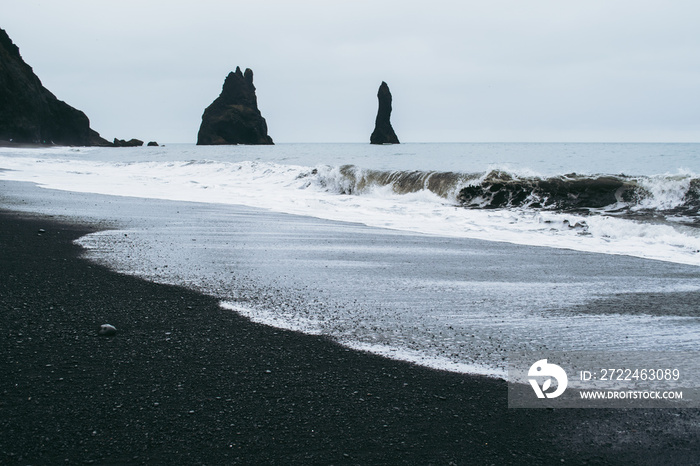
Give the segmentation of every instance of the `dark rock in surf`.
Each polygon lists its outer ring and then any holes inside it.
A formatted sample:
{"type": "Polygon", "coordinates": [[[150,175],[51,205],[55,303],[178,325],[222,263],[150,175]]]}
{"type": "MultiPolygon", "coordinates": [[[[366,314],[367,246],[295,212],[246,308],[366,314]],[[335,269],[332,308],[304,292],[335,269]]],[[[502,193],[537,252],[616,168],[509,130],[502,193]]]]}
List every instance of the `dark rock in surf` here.
{"type": "Polygon", "coordinates": [[[225,81],[220,95],[203,113],[201,126],[198,133],[197,144],[202,145],[246,144],[252,145],[273,144],[273,140],[267,133],[267,125],[258,108],[257,103],[256,90],[253,84],[253,71],[247,68],[243,74],[238,66],[235,72],[230,72],[225,81]]]}
{"type": "Polygon", "coordinates": [[[580,230],[578,231],[587,232],[589,228],[588,225],[585,221],[576,222],[573,226],[571,223],[568,219],[563,220],[563,225],[569,229],[580,230]]]}
{"type": "Polygon", "coordinates": [[[378,111],[375,123],[375,128],[370,138],[370,144],[399,144],[399,141],[390,122],[390,118],[392,110],[392,96],[386,82],[382,82],[379,88],[377,96],[378,98],[378,111]]]}
{"type": "Polygon", "coordinates": [[[149,141],[151,142],[148,142],[147,146],[150,147],[158,147],[159,145],[158,143],[154,141],[149,141]]]}
{"type": "Polygon", "coordinates": [[[116,147],[138,147],[143,146],[144,142],[140,140],[136,139],[133,139],[133,138],[128,141],[115,138],[113,142],[113,146],[116,147]]]}
{"type": "Polygon", "coordinates": [[[10,141],[19,144],[43,144],[89,146],[108,146],[109,142],[100,137],[98,133],[91,129],[88,117],[82,112],[59,100],[48,90],[43,85],[30,66],[26,64],[19,53],[19,49],[12,41],[4,30],[0,29],[0,140],[10,141]]]}

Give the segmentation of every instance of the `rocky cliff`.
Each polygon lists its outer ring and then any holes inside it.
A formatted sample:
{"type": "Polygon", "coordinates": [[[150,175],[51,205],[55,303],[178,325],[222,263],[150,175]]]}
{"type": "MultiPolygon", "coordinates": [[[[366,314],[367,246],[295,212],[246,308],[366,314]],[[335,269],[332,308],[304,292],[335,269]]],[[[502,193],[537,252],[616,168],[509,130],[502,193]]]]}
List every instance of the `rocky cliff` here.
{"type": "Polygon", "coordinates": [[[375,123],[375,128],[370,138],[370,144],[399,144],[399,140],[394,131],[390,121],[390,117],[392,110],[392,96],[386,82],[382,82],[379,88],[377,96],[378,98],[378,111],[375,123]]]}
{"type": "Polygon", "coordinates": [[[198,133],[197,144],[202,145],[235,144],[273,144],[272,138],[267,134],[267,124],[257,106],[256,90],[253,84],[253,72],[247,68],[243,74],[238,66],[235,72],[231,72],[226,78],[220,95],[203,113],[201,126],[198,133]]]}
{"type": "Polygon", "coordinates": [[[101,138],[98,133],[91,129],[89,120],[84,113],[59,100],[48,90],[43,85],[30,66],[26,64],[20,55],[19,50],[4,30],[0,29],[0,141],[11,141],[15,143],[29,143],[88,146],[99,145],[111,145],[108,141],[101,138]]]}

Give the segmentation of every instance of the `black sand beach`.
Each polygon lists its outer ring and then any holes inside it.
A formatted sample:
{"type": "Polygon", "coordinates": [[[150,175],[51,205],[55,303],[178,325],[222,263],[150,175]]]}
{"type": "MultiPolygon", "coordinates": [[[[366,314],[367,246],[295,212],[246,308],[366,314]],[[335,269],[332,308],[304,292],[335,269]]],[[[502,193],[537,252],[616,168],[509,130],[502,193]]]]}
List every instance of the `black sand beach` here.
{"type": "Polygon", "coordinates": [[[696,464],[700,459],[697,411],[647,410],[508,410],[505,381],[437,371],[346,349],[325,339],[258,325],[221,308],[215,299],[178,287],[155,284],[113,272],[80,258],[80,249],[71,242],[92,228],[4,211],[0,215],[0,346],[2,350],[0,388],[0,463],[7,464],[497,464],[696,464]],[[96,330],[101,323],[112,323],[119,331],[115,337],[99,337],[96,330]]]}

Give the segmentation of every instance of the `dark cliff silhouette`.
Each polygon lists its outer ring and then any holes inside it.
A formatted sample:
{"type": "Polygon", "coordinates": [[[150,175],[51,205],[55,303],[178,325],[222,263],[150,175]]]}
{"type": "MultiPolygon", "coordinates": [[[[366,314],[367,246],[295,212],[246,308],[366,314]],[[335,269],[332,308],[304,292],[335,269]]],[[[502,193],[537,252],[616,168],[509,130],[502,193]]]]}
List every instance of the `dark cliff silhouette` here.
{"type": "Polygon", "coordinates": [[[256,90],[253,84],[253,71],[247,68],[243,74],[238,66],[235,72],[230,72],[225,81],[220,95],[203,113],[201,126],[198,133],[197,144],[202,145],[237,144],[273,144],[273,140],[267,133],[267,125],[257,106],[256,90]]]}
{"type": "Polygon", "coordinates": [[[390,117],[392,110],[392,96],[386,82],[382,82],[379,88],[377,96],[378,98],[378,111],[375,124],[375,128],[370,138],[370,144],[399,144],[399,140],[394,131],[390,121],[390,117]]]}
{"type": "Polygon", "coordinates": [[[44,87],[29,65],[24,62],[17,47],[4,30],[0,28],[0,140],[20,143],[89,146],[111,144],[90,128],[89,118],[82,112],[59,100],[48,90],[44,87]]]}

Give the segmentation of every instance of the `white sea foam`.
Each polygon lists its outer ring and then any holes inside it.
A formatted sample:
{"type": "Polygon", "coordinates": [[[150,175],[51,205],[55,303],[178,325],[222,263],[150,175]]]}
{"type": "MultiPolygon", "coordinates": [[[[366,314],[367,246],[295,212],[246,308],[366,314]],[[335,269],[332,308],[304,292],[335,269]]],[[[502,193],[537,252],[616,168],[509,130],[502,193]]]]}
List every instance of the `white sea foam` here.
{"type": "Polygon", "coordinates": [[[376,354],[392,359],[404,361],[440,370],[479,375],[507,380],[507,371],[502,368],[497,368],[484,365],[463,363],[440,357],[427,355],[423,352],[384,345],[371,344],[355,342],[347,342],[342,343],[349,348],[376,354]]]}
{"type": "MultiPolygon", "coordinates": [[[[700,266],[700,236],[695,228],[617,218],[604,215],[586,216],[521,208],[503,209],[465,209],[457,206],[453,195],[438,195],[426,189],[398,195],[394,185],[365,185],[359,193],[340,172],[340,167],[321,165],[315,167],[256,161],[229,162],[200,160],[178,161],[97,161],[84,156],[72,158],[75,153],[68,149],[38,159],[31,151],[13,152],[11,156],[0,154],[1,178],[34,182],[48,188],[81,192],[211,203],[237,204],[332,220],[358,222],[371,226],[434,235],[471,238],[610,254],[619,254],[700,266]],[[342,195],[345,191],[361,195],[342,195]],[[582,228],[572,228],[578,223],[582,228]]],[[[692,178],[686,173],[669,183],[667,178],[647,177],[645,187],[655,196],[640,207],[676,207],[692,178]]]]}
{"type": "Polygon", "coordinates": [[[645,189],[652,194],[640,200],[638,205],[634,207],[636,210],[645,209],[657,209],[662,210],[673,209],[683,205],[686,199],[686,194],[689,190],[692,180],[697,177],[692,173],[685,170],[682,170],[675,174],[664,174],[637,178],[636,181],[645,189]]]}
{"type": "Polygon", "coordinates": [[[224,309],[233,311],[249,319],[254,322],[275,327],[277,328],[315,335],[320,335],[323,331],[310,319],[304,319],[297,315],[284,315],[284,313],[270,311],[264,308],[254,308],[242,305],[238,303],[224,301],[219,304],[224,309]]]}
{"type": "MultiPolygon", "coordinates": [[[[497,378],[506,379],[507,373],[504,368],[494,367],[483,364],[473,364],[456,361],[443,357],[430,355],[425,351],[421,351],[380,344],[362,342],[346,338],[336,340],[342,345],[352,349],[373,353],[392,359],[404,361],[440,370],[481,375],[497,378]]],[[[285,316],[284,314],[264,309],[247,307],[237,303],[223,301],[219,305],[224,309],[231,310],[249,319],[254,322],[283,329],[318,335],[324,332],[310,319],[303,319],[296,315],[285,316]]]]}

